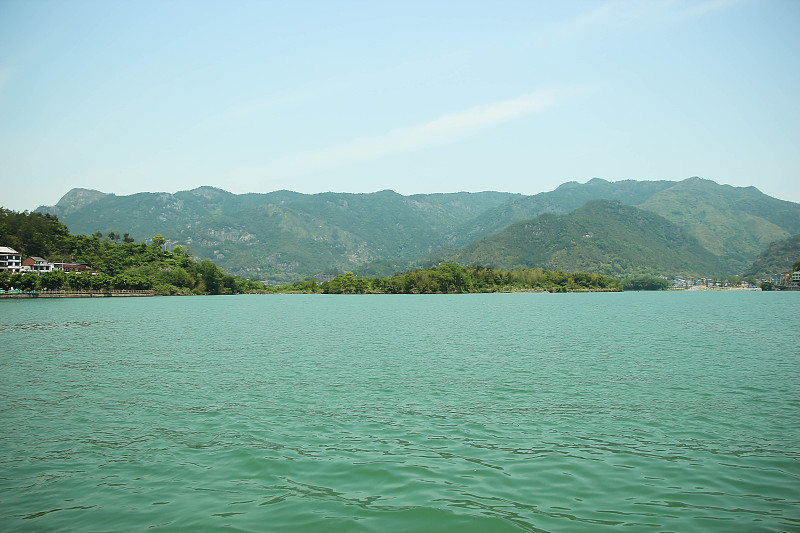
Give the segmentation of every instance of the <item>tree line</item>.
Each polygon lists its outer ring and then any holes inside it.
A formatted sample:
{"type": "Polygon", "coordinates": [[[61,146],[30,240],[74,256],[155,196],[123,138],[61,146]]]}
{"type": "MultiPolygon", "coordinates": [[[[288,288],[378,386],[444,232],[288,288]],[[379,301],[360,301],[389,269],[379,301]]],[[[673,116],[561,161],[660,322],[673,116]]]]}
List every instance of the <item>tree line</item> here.
{"type": "Polygon", "coordinates": [[[505,271],[481,266],[464,267],[450,263],[443,263],[435,268],[414,270],[388,277],[378,278],[357,277],[351,272],[338,275],[331,280],[320,283],[313,279],[272,288],[276,292],[339,294],[447,294],[539,291],[547,292],[622,291],[622,286],[618,280],[598,274],[572,273],[534,268],[517,269],[505,271]]]}

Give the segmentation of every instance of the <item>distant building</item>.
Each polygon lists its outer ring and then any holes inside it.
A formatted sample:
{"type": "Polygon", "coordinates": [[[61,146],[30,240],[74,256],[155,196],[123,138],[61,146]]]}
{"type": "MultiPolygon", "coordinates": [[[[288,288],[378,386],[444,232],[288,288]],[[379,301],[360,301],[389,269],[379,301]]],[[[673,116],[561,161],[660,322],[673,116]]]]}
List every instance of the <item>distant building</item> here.
{"type": "Polygon", "coordinates": [[[15,273],[22,271],[22,261],[20,253],[10,248],[0,246],[0,271],[6,270],[15,273]]]}
{"type": "Polygon", "coordinates": [[[81,272],[90,270],[90,267],[87,265],[82,263],[66,262],[55,262],[52,267],[57,270],[62,270],[66,272],[81,272]]]}
{"type": "Polygon", "coordinates": [[[53,270],[53,264],[40,257],[33,256],[29,257],[22,261],[22,270],[28,271],[39,272],[48,272],[53,270]]]}

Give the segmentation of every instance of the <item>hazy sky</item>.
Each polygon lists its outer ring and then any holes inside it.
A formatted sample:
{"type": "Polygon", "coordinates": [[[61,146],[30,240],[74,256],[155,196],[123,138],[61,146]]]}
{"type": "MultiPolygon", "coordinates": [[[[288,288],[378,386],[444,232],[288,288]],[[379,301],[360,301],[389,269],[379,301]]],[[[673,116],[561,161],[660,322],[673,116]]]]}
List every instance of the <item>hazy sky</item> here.
{"type": "Polygon", "coordinates": [[[144,191],[174,192],[208,184],[238,193],[287,189],[303,192],[370,192],[390,188],[402,194],[491,190],[536,194],[572,180],[677,179],[698,176],[737,186],[754,185],[774,197],[800,202],[800,0],[598,1],[407,1],[158,1],[0,0],[0,206],[20,211],[54,203],[71,188],[82,187],[123,195],[144,191]]]}

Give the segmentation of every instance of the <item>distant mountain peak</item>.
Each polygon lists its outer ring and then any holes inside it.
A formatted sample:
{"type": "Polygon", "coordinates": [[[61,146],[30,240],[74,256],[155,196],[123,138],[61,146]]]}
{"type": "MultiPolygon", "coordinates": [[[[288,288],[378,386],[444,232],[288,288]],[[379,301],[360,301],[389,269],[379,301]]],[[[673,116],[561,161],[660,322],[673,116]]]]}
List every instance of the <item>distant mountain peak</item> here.
{"type": "Polygon", "coordinates": [[[69,191],[55,204],[62,207],[71,206],[78,207],[82,205],[85,205],[103,197],[108,196],[108,193],[104,193],[98,190],[81,188],[74,188],[69,191]]]}
{"type": "Polygon", "coordinates": [[[204,185],[188,191],[190,193],[197,196],[202,196],[209,199],[213,198],[217,198],[221,196],[228,196],[233,194],[231,192],[212,186],[204,185]]]}
{"type": "Polygon", "coordinates": [[[46,212],[57,216],[61,216],[67,214],[77,211],[89,204],[107,196],[114,196],[103,192],[91,189],[79,188],[73,188],[61,197],[55,206],[40,206],[35,210],[39,212],[46,212]]]}

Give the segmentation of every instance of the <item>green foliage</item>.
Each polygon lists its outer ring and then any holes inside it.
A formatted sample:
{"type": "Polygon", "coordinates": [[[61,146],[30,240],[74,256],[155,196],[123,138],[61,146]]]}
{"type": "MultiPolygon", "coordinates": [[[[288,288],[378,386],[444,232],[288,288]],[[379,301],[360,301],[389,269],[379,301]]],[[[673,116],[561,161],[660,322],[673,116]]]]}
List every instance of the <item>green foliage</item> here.
{"type": "Polygon", "coordinates": [[[61,252],[60,246],[69,233],[66,225],[59,222],[57,217],[47,214],[23,212],[19,213],[0,207],[0,245],[12,248],[19,252],[24,256],[34,256],[47,257],[61,252]]]}
{"type": "Polygon", "coordinates": [[[663,278],[655,276],[645,275],[622,279],[623,290],[641,291],[666,290],[670,287],[670,282],[663,278]]]}
{"type": "Polygon", "coordinates": [[[38,208],[43,212],[62,213],[65,221],[74,233],[86,234],[128,231],[140,241],[158,233],[171,242],[191,242],[195,255],[207,259],[238,275],[284,283],[319,275],[332,269],[336,272],[353,271],[374,261],[390,261],[401,267],[452,241],[451,232],[479,214],[515,195],[495,192],[436,194],[405,196],[389,191],[366,194],[327,193],[308,195],[284,191],[262,194],[235,195],[209,186],[173,194],[149,193],[121,196],[70,192],[55,206],[38,208]]]}
{"type": "Polygon", "coordinates": [[[774,274],[783,273],[800,269],[800,233],[787,239],[771,243],[766,249],[761,252],[750,267],[744,274],[748,276],[763,278],[774,274]]]}
{"type": "Polygon", "coordinates": [[[318,288],[315,283],[305,291],[302,286],[294,285],[276,288],[280,292],[315,292],[320,291],[326,294],[451,294],[485,292],[544,291],[555,292],[600,291],[619,291],[623,289],[618,281],[612,278],[596,274],[569,273],[537,269],[517,269],[509,271],[496,270],[479,266],[466,268],[450,263],[444,263],[435,268],[414,270],[386,278],[358,278],[351,272],[336,276],[332,281],[322,283],[318,288]]]}
{"type": "Polygon", "coordinates": [[[35,273],[30,272],[22,274],[19,281],[17,286],[20,290],[28,292],[29,291],[35,291],[38,287],[39,275],[35,273]]]}
{"type": "Polygon", "coordinates": [[[118,244],[119,235],[111,231],[108,239],[101,240],[101,236],[70,235],[66,228],[56,217],[37,213],[21,213],[0,209],[0,233],[3,245],[10,243],[24,255],[40,255],[51,260],[76,262],[90,265],[94,273],[56,271],[41,273],[10,274],[6,272],[0,275],[0,286],[5,289],[12,287],[28,290],[57,290],[61,289],[82,290],[153,290],[158,294],[235,294],[249,292],[265,292],[262,284],[228,275],[211,261],[198,262],[187,256],[184,249],[179,247],[173,252],[162,250],[164,238],[156,235],[151,246],[128,239],[118,244]],[[33,238],[32,244],[24,239],[33,238]]]}
{"type": "Polygon", "coordinates": [[[759,253],[774,241],[787,238],[800,232],[800,211],[797,204],[769,197],[754,187],[733,187],[698,178],[690,178],[654,195],[639,206],[658,214],[683,227],[707,249],[722,258],[728,266],[724,273],[738,273],[747,269],[759,253]]]}
{"type": "Polygon", "coordinates": [[[499,206],[491,208],[460,228],[455,234],[456,242],[463,246],[480,238],[497,233],[515,223],[531,219],[544,214],[567,214],[581,207],[589,201],[600,199],[619,201],[626,205],[636,205],[644,202],[653,195],[677,184],[672,181],[643,181],[625,180],[612,183],[595,177],[584,184],[568,182],[561,185],[555,190],[531,196],[514,196],[499,206]]]}
{"type": "Polygon", "coordinates": [[[723,269],[717,258],[679,227],[658,215],[613,201],[595,200],[566,215],[545,214],[531,220],[515,224],[496,235],[484,238],[466,247],[451,259],[459,264],[484,264],[503,269],[524,268],[545,268],[575,272],[594,272],[615,277],[681,273],[694,274],[715,273],[723,269]]]}
{"type": "Polygon", "coordinates": [[[44,272],[39,275],[39,284],[42,289],[47,290],[56,290],[60,289],[66,285],[67,277],[66,272],[59,270],[55,270],[48,272],[44,272]]]}

